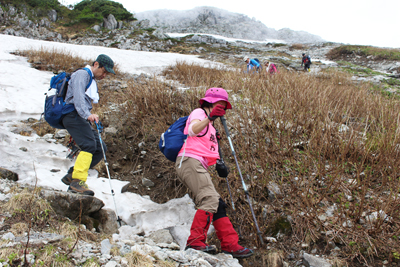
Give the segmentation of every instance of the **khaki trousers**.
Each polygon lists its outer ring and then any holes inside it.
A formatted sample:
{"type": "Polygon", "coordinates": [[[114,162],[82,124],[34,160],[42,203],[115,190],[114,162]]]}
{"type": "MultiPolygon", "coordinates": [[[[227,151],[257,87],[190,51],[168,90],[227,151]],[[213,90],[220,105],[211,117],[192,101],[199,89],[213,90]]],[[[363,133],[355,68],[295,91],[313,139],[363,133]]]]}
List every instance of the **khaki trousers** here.
{"type": "Polygon", "coordinates": [[[188,157],[184,157],[182,163],[181,168],[179,168],[181,161],[182,157],[178,157],[175,166],[179,180],[190,190],[190,195],[194,202],[197,208],[212,213],[216,213],[218,208],[220,195],[216,191],[211,179],[211,176],[199,161],[193,158],[188,157]]]}

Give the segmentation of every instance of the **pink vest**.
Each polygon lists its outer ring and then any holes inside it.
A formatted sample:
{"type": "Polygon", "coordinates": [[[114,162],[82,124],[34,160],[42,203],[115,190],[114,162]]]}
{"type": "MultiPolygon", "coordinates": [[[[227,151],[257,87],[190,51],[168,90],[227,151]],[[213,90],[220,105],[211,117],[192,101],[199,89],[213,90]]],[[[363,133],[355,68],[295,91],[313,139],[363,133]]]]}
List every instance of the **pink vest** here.
{"type": "MultiPolygon", "coordinates": [[[[216,164],[216,160],[220,158],[218,151],[218,143],[216,137],[216,131],[211,122],[210,122],[208,126],[208,131],[207,131],[207,127],[201,132],[198,134],[200,135],[204,134],[204,130],[208,132],[205,135],[201,137],[191,137],[189,136],[186,142],[181,149],[178,155],[181,155],[185,149],[185,154],[187,153],[206,158],[208,162],[208,166],[216,164]]],[[[184,134],[188,134],[188,130],[191,120],[192,122],[191,116],[189,116],[184,130],[184,134]]],[[[206,114],[204,114],[204,119],[206,118],[206,114]]]]}

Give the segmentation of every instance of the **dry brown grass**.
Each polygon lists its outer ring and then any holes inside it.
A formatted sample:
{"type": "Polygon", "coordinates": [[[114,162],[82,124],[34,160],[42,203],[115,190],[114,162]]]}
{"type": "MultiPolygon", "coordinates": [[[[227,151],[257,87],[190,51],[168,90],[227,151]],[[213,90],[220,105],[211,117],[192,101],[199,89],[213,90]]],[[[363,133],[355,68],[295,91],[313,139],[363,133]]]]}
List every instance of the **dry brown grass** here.
{"type": "Polygon", "coordinates": [[[26,217],[30,219],[30,216],[34,216],[36,222],[40,223],[44,223],[44,221],[48,218],[50,213],[54,213],[49,203],[45,200],[40,198],[37,194],[38,190],[34,191],[31,189],[26,188],[21,192],[13,196],[9,201],[2,206],[2,210],[10,213],[19,215],[22,219],[26,217]],[[29,210],[29,214],[25,213],[29,210]]]}
{"type": "Polygon", "coordinates": [[[284,258],[284,253],[281,251],[276,251],[274,250],[269,252],[264,256],[263,257],[263,262],[264,266],[273,267],[282,267],[285,256],[284,258]]]}
{"type": "Polygon", "coordinates": [[[153,263],[152,260],[149,259],[148,256],[140,254],[140,253],[133,251],[132,252],[127,254],[124,256],[127,260],[128,262],[128,266],[136,267],[153,267],[153,263]]]}
{"type": "Polygon", "coordinates": [[[306,46],[306,45],[298,43],[294,43],[296,44],[292,44],[289,48],[289,50],[304,50],[309,48],[306,46]]]}
{"type": "MultiPolygon", "coordinates": [[[[378,94],[372,94],[368,84],[355,84],[344,74],[333,71],[314,76],[284,72],[267,78],[261,75],[246,75],[234,73],[220,73],[215,84],[208,77],[197,79],[194,85],[190,71],[178,65],[168,72],[173,77],[183,77],[187,74],[187,79],[180,79],[187,87],[205,88],[220,86],[230,91],[230,96],[238,99],[233,103],[234,109],[226,115],[243,173],[251,189],[251,195],[257,202],[255,209],[262,231],[265,235],[270,234],[268,225],[274,221],[273,214],[262,219],[261,208],[267,204],[271,204],[292,218],[291,226],[293,233],[290,239],[304,242],[308,236],[311,244],[320,244],[329,239],[320,233],[330,231],[340,236],[343,255],[350,260],[356,258],[367,263],[383,253],[387,255],[400,249],[397,240],[400,232],[399,205],[398,158],[400,104],[398,100],[385,98],[378,94]],[[274,182],[284,190],[278,200],[272,202],[266,199],[267,186],[269,182],[274,182]],[[387,221],[381,218],[373,222],[366,228],[361,222],[367,215],[380,210],[384,211],[391,219],[387,221]],[[325,221],[318,220],[318,216],[333,205],[337,207],[334,216],[325,221]],[[350,227],[344,225],[350,222],[350,227]]],[[[244,200],[244,194],[237,194],[233,197],[238,204],[241,225],[252,225],[251,214],[244,200]]],[[[192,91],[184,104],[180,99],[175,106],[190,107],[196,106],[195,99],[199,99],[206,90],[202,90],[194,97],[192,91]]],[[[241,189],[240,179],[234,167],[230,177],[232,190],[239,193],[241,189]]],[[[231,154],[225,143],[223,150],[225,155],[231,154]]],[[[228,199],[226,189],[223,196],[228,199]]],[[[200,73],[196,77],[204,77],[200,73]]],[[[231,160],[230,166],[235,166],[231,160]]],[[[208,69],[203,73],[209,73],[208,69]]],[[[218,128],[222,128],[217,122],[218,128]]],[[[258,242],[254,236],[254,242],[258,242]]]]}
{"type": "MultiPolygon", "coordinates": [[[[41,70],[45,70],[52,71],[57,73],[62,71],[71,72],[86,65],[92,65],[95,59],[90,60],[86,60],[82,58],[76,56],[73,51],[64,49],[55,48],[49,49],[42,47],[39,50],[33,49],[18,51],[15,53],[22,56],[28,57],[28,62],[32,64],[36,68],[41,70]]],[[[116,75],[120,74],[118,64],[115,64],[114,69],[116,75]]]]}

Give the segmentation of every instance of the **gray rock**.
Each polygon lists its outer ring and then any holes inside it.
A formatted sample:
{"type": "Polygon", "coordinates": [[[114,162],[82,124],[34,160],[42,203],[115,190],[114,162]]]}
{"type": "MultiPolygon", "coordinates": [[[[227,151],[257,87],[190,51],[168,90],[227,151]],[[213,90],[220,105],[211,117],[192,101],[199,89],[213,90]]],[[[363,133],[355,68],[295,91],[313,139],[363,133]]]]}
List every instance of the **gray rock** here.
{"type": "Polygon", "coordinates": [[[118,129],[114,127],[106,127],[108,128],[104,128],[106,129],[104,130],[106,134],[108,134],[115,135],[118,131],[118,129]]]}
{"type": "Polygon", "coordinates": [[[332,264],[331,264],[324,259],[314,256],[310,254],[304,253],[303,258],[303,264],[308,267],[332,267],[332,264]]]}
{"type": "Polygon", "coordinates": [[[103,18],[104,28],[111,30],[113,30],[117,28],[118,24],[115,18],[112,14],[108,14],[110,15],[106,18],[108,19],[103,18]]]}
{"type": "Polygon", "coordinates": [[[57,14],[56,10],[52,9],[54,10],[50,10],[48,13],[48,16],[50,20],[50,21],[55,22],[57,21],[57,14]]]}
{"type": "Polygon", "coordinates": [[[142,178],[142,184],[147,187],[153,187],[155,185],[154,182],[153,183],[150,179],[146,178],[142,178]]]}
{"type": "Polygon", "coordinates": [[[97,32],[99,32],[101,29],[102,28],[98,25],[95,25],[91,28],[97,32]]]}
{"type": "Polygon", "coordinates": [[[99,231],[106,234],[111,234],[118,233],[118,226],[117,217],[115,211],[110,209],[100,209],[99,211],[92,214],[92,217],[97,220],[99,224],[98,227],[99,231]]]}
{"type": "Polygon", "coordinates": [[[11,6],[9,6],[9,11],[8,12],[9,16],[13,16],[16,15],[17,11],[15,7],[11,6]]]}
{"type": "Polygon", "coordinates": [[[26,19],[20,19],[19,22],[19,26],[23,28],[28,27],[29,25],[29,23],[30,21],[26,19]]]}
{"type": "Polygon", "coordinates": [[[109,240],[110,239],[105,239],[101,241],[101,254],[104,255],[110,255],[110,253],[112,246],[109,240]]]}
{"type": "Polygon", "coordinates": [[[164,229],[160,229],[162,230],[159,230],[150,234],[149,237],[151,239],[156,243],[164,243],[169,244],[173,242],[173,238],[169,231],[170,230],[164,229]]]}
{"type": "Polygon", "coordinates": [[[10,240],[14,241],[15,239],[14,233],[13,235],[10,231],[9,233],[4,234],[2,237],[3,240],[10,240]]]}
{"type": "Polygon", "coordinates": [[[268,187],[267,185],[268,191],[268,196],[270,199],[274,199],[279,195],[281,195],[281,191],[280,190],[279,185],[273,182],[269,182],[268,187]]]}
{"type": "Polygon", "coordinates": [[[18,181],[19,177],[18,179],[18,174],[6,169],[0,167],[0,178],[2,179],[6,179],[14,181],[18,181]]]}
{"type": "Polygon", "coordinates": [[[59,130],[55,133],[54,138],[58,139],[62,139],[64,138],[68,135],[69,135],[68,131],[65,129],[61,129],[59,130]]]}
{"type": "Polygon", "coordinates": [[[150,20],[146,19],[142,20],[138,22],[138,27],[143,28],[149,28],[150,26],[150,20]]]}
{"type": "Polygon", "coordinates": [[[118,263],[114,261],[110,261],[104,266],[107,267],[114,267],[118,266],[118,263]]]}
{"type": "Polygon", "coordinates": [[[87,196],[65,192],[62,192],[42,189],[40,192],[40,196],[48,201],[53,209],[56,213],[69,218],[72,220],[78,219],[80,215],[88,215],[98,211],[105,205],[101,200],[91,196],[87,196]]]}
{"type": "Polygon", "coordinates": [[[164,39],[168,38],[168,35],[164,33],[162,29],[160,28],[159,28],[155,30],[152,34],[159,39],[164,39]]]}
{"type": "MultiPolygon", "coordinates": [[[[32,244],[44,244],[61,241],[61,240],[65,238],[63,235],[61,235],[53,233],[31,233],[29,237],[29,243],[32,244]]],[[[15,240],[17,242],[26,243],[28,239],[27,235],[22,237],[16,237],[15,240]]]]}

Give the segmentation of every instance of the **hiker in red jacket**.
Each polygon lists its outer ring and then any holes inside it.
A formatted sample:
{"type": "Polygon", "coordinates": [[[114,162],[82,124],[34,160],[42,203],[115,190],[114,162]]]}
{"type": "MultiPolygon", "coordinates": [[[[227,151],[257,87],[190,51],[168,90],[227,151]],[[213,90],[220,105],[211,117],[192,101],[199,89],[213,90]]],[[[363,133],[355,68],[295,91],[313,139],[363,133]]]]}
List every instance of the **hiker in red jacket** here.
{"type": "Polygon", "coordinates": [[[223,253],[231,254],[235,258],[245,258],[252,255],[253,251],[238,244],[239,237],[226,213],[226,205],[216,190],[212,182],[210,174],[207,170],[209,166],[216,164],[216,161],[220,158],[218,150],[218,136],[213,125],[214,120],[225,115],[225,110],[233,108],[228,100],[228,93],[222,88],[211,88],[206,91],[205,97],[199,100],[200,108],[193,110],[187,120],[184,132],[188,137],[177,157],[175,166],[179,180],[190,190],[191,196],[197,208],[190,231],[190,235],[187,241],[186,249],[190,248],[212,254],[217,252],[215,246],[211,246],[206,243],[207,234],[210,224],[213,223],[218,238],[221,242],[221,248],[223,253]]]}
{"type": "Polygon", "coordinates": [[[275,64],[268,61],[265,61],[264,64],[265,65],[266,73],[272,74],[279,73],[275,64]]]}

